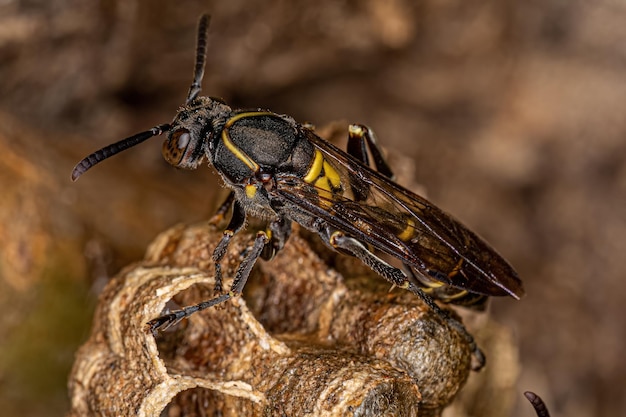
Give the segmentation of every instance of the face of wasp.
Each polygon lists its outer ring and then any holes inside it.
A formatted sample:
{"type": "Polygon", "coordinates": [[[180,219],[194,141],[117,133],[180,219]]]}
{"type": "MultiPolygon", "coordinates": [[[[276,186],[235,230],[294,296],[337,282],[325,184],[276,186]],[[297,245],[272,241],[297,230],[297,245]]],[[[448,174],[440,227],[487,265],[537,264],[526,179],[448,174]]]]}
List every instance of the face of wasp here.
{"type": "Polygon", "coordinates": [[[180,109],[173,122],[162,148],[162,155],[167,162],[176,167],[184,169],[195,169],[205,160],[214,132],[219,130],[216,126],[216,122],[222,119],[232,111],[229,107],[218,100],[205,97],[199,97],[180,109]]]}

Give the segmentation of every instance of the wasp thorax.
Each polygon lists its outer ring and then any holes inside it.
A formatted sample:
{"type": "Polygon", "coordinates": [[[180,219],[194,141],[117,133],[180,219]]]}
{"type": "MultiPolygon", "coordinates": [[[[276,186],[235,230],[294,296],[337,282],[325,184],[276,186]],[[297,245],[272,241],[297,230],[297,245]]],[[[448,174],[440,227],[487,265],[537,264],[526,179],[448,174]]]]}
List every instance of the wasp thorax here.
{"type": "Polygon", "coordinates": [[[179,128],[171,133],[168,138],[163,144],[162,153],[165,160],[172,165],[180,168],[193,169],[197,167],[201,161],[203,156],[201,145],[191,132],[185,128],[179,128]]]}

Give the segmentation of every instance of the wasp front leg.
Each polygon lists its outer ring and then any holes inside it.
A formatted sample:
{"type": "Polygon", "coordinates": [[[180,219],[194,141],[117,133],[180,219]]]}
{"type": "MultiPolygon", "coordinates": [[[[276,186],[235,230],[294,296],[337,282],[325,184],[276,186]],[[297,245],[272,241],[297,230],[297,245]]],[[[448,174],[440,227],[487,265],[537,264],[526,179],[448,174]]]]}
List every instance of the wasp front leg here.
{"type": "Polygon", "coordinates": [[[486,360],[484,355],[472,337],[461,322],[451,317],[446,311],[442,309],[434,302],[433,298],[426,294],[420,287],[410,280],[408,276],[401,270],[390,265],[370,251],[364,244],[340,231],[333,231],[327,229],[320,234],[332,247],[341,251],[346,252],[356,257],[378,274],[395,286],[408,290],[416,295],[445,322],[451,327],[460,333],[467,341],[473,354],[476,359],[476,365],[472,368],[477,371],[484,366],[486,360]]]}
{"type": "MultiPolygon", "coordinates": [[[[221,239],[215,249],[212,256],[215,267],[215,277],[214,294],[222,294],[222,280],[221,262],[233,237],[245,224],[246,215],[244,209],[238,201],[235,201],[233,205],[233,212],[230,222],[224,231],[221,239]]],[[[223,204],[221,208],[225,205],[223,204]]]]}
{"type": "Polygon", "coordinates": [[[265,245],[269,242],[269,238],[264,231],[258,232],[252,247],[240,264],[232,284],[228,293],[221,295],[210,300],[199,303],[164,315],[150,321],[148,325],[153,334],[159,329],[164,330],[176,324],[185,318],[190,316],[195,313],[217,305],[230,299],[241,295],[243,289],[250,275],[252,268],[261,254],[265,245]]]}

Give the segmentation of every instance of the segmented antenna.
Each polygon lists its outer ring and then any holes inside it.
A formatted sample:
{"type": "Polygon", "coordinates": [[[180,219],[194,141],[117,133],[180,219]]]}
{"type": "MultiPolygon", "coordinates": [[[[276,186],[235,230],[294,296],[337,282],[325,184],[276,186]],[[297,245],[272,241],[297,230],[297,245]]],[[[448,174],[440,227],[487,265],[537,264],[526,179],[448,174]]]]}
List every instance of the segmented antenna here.
{"type": "Polygon", "coordinates": [[[524,395],[529,401],[534,408],[536,412],[538,417],[550,417],[549,412],[545,404],[541,398],[536,394],[530,391],[525,391],[524,395]]]}
{"type": "Polygon", "coordinates": [[[162,124],[151,129],[134,135],[96,151],[86,157],[77,164],[74,168],[71,175],[72,181],[75,181],[84,173],[98,163],[112,156],[138,144],[150,138],[161,134],[170,130],[171,126],[170,124],[162,124]]]}
{"type": "Polygon", "coordinates": [[[210,16],[204,13],[200,18],[198,26],[197,40],[196,57],[193,81],[189,90],[186,102],[188,104],[197,97],[201,90],[201,83],[203,78],[205,66],[207,49],[207,43],[208,29],[210,21],[210,16]]]}

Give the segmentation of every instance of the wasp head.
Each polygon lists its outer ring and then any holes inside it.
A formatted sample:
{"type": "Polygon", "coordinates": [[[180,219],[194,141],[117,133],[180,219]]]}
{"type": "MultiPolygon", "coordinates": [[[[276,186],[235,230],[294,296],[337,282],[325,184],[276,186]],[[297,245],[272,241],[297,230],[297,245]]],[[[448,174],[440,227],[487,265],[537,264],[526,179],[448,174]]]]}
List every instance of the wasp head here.
{"type": "Polygon", "coordinates": [[[203,78],[207,44],[207,33],[209,22],[209,15],[203,15],[200,19],[198,30],[196,61],[193,81],[189,90],[185,105],[180,109],[171,124],[162,124],[107,146],[87,156],[77,164],[72,172],[71,179],[75,180],[95,165],[108,158],[153,137],[166,133],[167,137],[163,145],[162,152],[164,159],[173,166],[185,169],[196,169],[208,156],[210,159],[211,138],[218,136],[213,132],[220,132],[225,119],[232,111],[221,99],[199,96],[201,82],[203,78]]]}
{"type": "Polygon", "coordinates": [[[172,123],[166,139],[163,144],[162,153],[165,160],[175,167],[186,169],[195,169],[204,161],[208,154],[213,139],[221,130],[224,121],[233,110],[220,99],[205,97],[197,97],[189,104],[181,108],[172,123]]]}

